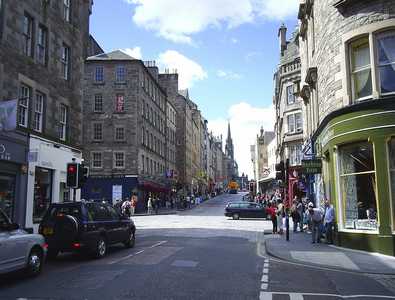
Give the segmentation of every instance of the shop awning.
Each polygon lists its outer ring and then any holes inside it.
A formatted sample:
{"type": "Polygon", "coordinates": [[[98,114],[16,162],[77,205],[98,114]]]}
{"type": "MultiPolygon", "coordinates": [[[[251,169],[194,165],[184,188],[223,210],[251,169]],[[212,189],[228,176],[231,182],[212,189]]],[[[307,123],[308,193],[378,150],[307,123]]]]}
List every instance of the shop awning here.
{"type": "Polygon", "coordinates": [[[161,185],[157,183],[149,181],[142,181],[144,182],[139,182],[139,188],[150,192],[161,192],[166,193],[170,191],[170,188],[163,185],[161,185]]]}

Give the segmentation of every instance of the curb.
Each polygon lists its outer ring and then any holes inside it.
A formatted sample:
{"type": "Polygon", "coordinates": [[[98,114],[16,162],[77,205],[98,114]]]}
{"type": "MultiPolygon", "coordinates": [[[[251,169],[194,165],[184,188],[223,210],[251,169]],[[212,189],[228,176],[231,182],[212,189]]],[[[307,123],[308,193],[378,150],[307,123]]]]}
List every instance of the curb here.
{"type": "MultiPolygon", "coordinates": [[[[312,263],[308,263],[301,261],[295,259],[285,258],[273,253],[273,252],[269,250],[266,244],[266,240],[264,237],[264,243],[265,252],[271,257],[282,261],[300,265],[303,266],[310,267],[327,269],[333,271],[337,271],[351,273],[361,275],[389,275],[387,276],[395,275],[395,272],[389,273],[391,272],[368,272],[361,270],[353,270],[327,265],[323,265],[312,263]]],[[[269,234],[264,231],[264,236],[269,235],[271,235],[271,233],[269,234]]]]}

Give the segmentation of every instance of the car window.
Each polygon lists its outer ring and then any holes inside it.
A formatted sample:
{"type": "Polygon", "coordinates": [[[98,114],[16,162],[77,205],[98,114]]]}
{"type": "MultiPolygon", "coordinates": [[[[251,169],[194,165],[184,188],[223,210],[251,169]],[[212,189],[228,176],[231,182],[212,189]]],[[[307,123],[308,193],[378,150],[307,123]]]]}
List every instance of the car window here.
{"type": "Polygon", "coordinates": [[[239,208],[239,204],[235,203],[232,203],[228,206],[231,208],[239,208]]]}
{"type": "Polygon", "coordinates": [[[105,204],[97,203],[89,203],[86,205],[93,221],[104,221],[111,220],[111,216],[108,210],[107,209],[105,204]]]}
{"type": "Polygon", "coordinates": [[[58,206],[58,205],[50,208],[48,213],[47,213],[46,217],[55,217],[61,215],[70,215],[78,219],[80,219],[82,218],[81,211],[81,206],[79,205],[66,205],[58,206]]]}
{"type": "Polygon", "coordinates": [[[249,203],[248,206],[248,208],[255,208],[258,206],[254,203],[249,203]]]}
{"type": "Polygon", "coordinates": [[[8,230],[7,229],[9,225],[9,222],[5,215],[0,211],[0,231],[8,230]]]}
{"type": "Polygon", "coordinates": [[[115,220],[119,220],[120,218],[119,214],[118,214],[114,208],[108,205],[107,204],[107,208],[109,215],[110,213],[111,219],[115,220]]]}
{"type": "Polygon", "coordinates": [[[238,204],[240,205],[240,208],[248,208],[249,206],[249,204],[247,203],[238,204]]]}

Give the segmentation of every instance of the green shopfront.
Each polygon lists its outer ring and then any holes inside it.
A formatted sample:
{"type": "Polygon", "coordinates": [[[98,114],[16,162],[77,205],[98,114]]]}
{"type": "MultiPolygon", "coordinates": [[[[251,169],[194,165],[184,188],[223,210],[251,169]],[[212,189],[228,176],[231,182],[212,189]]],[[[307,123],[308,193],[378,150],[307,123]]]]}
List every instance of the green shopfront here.
{"type": "Polygon", "coordinates": [[[387,254],[395,256],[395,98],[388,98],[379,100],[362,102],[336,111],[326,117],[314,136],[315,152],[322,160],[322,190],[326,192],[323,196],[330,199],[336,210],[336,243],[341,246],[387,254]]]}

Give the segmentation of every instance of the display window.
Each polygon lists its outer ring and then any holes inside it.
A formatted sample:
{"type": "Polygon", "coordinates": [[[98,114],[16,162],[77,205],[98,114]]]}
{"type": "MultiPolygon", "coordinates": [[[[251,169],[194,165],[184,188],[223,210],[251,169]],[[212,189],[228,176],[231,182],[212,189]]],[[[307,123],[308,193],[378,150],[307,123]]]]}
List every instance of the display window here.
{"type": "Polygon", "coordinates": [[[389,152],[389,166],[390,182],[390,186],[392,202],[392,207],[393,215],[392,213],[393,221],[393,230],[395,230],[395,137],[392,137],[390,140],[388,145],[389,149],[388,154],[389,152]]]}
{"type": "Polygon", "coordinates": [[[35,172],[35,184],[34,188],[33,211],[33,223],[39,223],[44,215],[49,206],[52,201],[52,182],[53,178],[52,174],[52,170],[36,167],[35,172]]]}
{"type": "Polygon", "coordinates": [[[13,218],[13,211],[15,203],[15,193],[16,177],[12,175],[0,173],[0,209],[6,214],[8,218],[12,220],[13,218]]]}
{"type": "Polygon", "coordinates": [[[359,230],[377,230],[378,226],[377,217],[376,181],[373,149],[373,145],[368,142],[360,142],[346,145],[339,146],[339,157],[340,187],[343,212],[343,225],[344,229],[359,230]]]}

